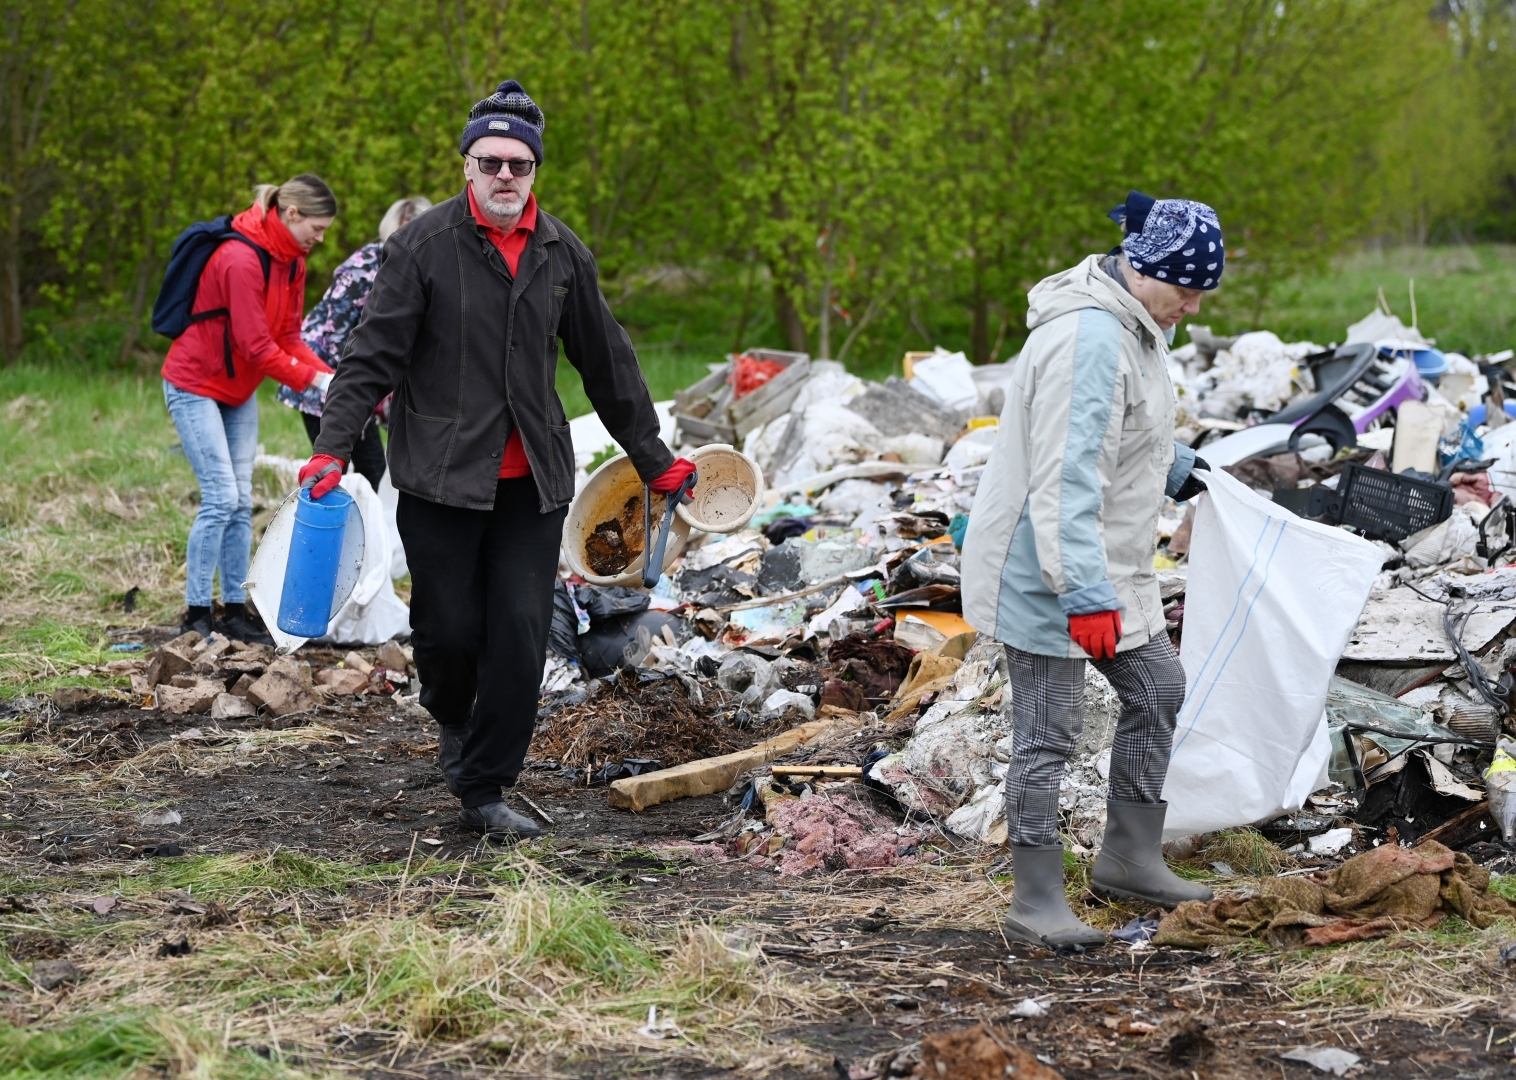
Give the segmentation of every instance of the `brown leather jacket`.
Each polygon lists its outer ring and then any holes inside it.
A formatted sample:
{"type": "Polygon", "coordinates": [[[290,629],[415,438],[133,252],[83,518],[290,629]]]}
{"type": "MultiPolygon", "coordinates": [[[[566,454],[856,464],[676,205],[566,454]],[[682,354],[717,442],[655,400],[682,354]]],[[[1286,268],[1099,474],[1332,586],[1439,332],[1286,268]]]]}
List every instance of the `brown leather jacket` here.
{"type": "Polygon", "coordinates": [[[512,278],[501,256],[472,216],[465,191],[402,227],[386,242],[376,280],[328,392],[315,452],[347,460],[377,402],[393,390],[388,464],[394,487],[429,501],[472,509],[492,509],[503,449],[513,427],[519,427],[543,514],[568,504],[574,495],[574,461],[569,426],[555,386],[558,344],[581,374],[591,404],[645,481],[655,478],[672,465],[673,456],[659,438],[659,421],[629,338],[614,318],[598,286],[598,270],[589,249],[561,221],[539,209],[538,224],[512,278]]]}

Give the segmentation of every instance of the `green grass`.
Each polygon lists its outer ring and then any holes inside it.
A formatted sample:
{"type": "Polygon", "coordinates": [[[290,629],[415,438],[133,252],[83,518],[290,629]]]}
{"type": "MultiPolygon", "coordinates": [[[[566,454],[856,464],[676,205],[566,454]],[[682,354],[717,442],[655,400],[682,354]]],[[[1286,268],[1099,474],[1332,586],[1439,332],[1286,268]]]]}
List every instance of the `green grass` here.
{"type": "Polygon", "coordinates": [[[1287,341],[1307,339],[1324,345],[1345,339],[1347,326],[1361,319],[1375,307],[1381,289],[1392,311],[1407,325],[1411,325],[1410,284],[1414,280],[1417,322],[1422,333],[1436,340],[1440,348],[1472,355],[1516,347],[1516,246],[1478,245],[1465,247],[1407,248],[1363,252],[1339,259],[1329,272],[1283,283],[1275,288],[1261,311],[1238,310],[1228,299],[1225,286],[1216,294],[1214,311],[1205,309],[1193,321],[1227,334],[1256,328],[1271,330],[1287,341]]]}
{"type": "MultiPolygon", "coordinates": [[[[197,897],[220,900],[256,892],[278,897],[304,890],[341,890],[354,883],[398,881],[404,871],[404,862],[357,864],[320,859],[287,849],[266,853],[241,853],[153,861],[142,874],[117,879],[117,890],[124,896],[144,896],[163,889],[191,889],[197,897]]],[[[415,861],[415,871],[429,873],[457,870],[457,864],[432,862],[424,859],[415,861]]]]}
{"type": "Polygon", "coordinates": [[[154,1010],[89,1016],[51,1028],[17,1028],[0,1022],[0,1074],[15,1080],[113,1080],[140,1075],[179,1075],[231,1080],[260,1080],[311,1074],[302,1070],[298,1073],[248,1047],[223,1048],[220,1037],[154,1010]]]}

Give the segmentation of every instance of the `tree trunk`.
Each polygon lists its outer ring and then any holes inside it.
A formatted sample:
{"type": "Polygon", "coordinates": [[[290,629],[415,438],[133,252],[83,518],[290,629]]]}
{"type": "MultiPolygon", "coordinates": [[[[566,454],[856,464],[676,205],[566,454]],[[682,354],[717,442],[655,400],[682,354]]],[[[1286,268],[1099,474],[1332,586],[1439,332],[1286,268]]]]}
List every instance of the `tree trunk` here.
{"type": "Polygon", "coordinates": [[[976,266],[974,283],[972,313],[971,342],[972,362],[977,365],[989,364],[991,349],[988,330],[989,314],[989,299],[984,292],[980,268],[976,266]]]}
{"type": "Polygon", "coordinates": [[[773,287],[776,320],[784,336],[789,349],[796,352],[808,352],[808,338],[800,312],[789,293],[781,282],[776,280],[773,287]]]}
{"type": "Polygon", "coordinates": [[[7,363],[13,363],[19,359],[23,343],[20,258],[22,238],[23,202],[25,185],[25,138],[23,81],[18,72],[13,77],[12,85],[4,87],[9,106],[6,117],[9,183],[5,206],[4,251],[0,263],[0,357],[7,363]]]}
{"type": "Polygon", "coordinates": [[[145,312],[150,283],[156,275],[159,263],[150,249],[139,261],[134,271],[130,314],[117,363],[124,366],[129,363],[138,340],[140,328],[145,312]]]}

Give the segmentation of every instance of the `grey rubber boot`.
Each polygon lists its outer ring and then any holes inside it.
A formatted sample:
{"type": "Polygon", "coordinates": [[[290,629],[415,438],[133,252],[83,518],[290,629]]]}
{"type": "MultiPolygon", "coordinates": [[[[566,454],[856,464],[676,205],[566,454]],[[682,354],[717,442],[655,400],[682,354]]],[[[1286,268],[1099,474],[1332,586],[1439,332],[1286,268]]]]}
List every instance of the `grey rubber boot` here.
{"type": "Polygon", "coordinates": [[[1082,922],[1069,907],[1064,890],[1063,846],[1055,844],[1046,846],[1011,846],[1014,882],[1012,905],[1002,923],[1007,938],[1053,949],[1074,946],[1085,948],[1107,944],[1106,934],[1082,922]]]}
{"type": "Polygon", "coordinates": [[[1107,820],[1104,838],[1092,872],[1092,890],[1099,895],[1122,900],[1134,900],[1171,909],[1186,900],[1211,901],[1214,893],[1205,885],[1181,879],[1166,866],[1162,851],[1162,835],[1167,807],[1167,802],[1148,803],[1108,800],[1107,820]]]}

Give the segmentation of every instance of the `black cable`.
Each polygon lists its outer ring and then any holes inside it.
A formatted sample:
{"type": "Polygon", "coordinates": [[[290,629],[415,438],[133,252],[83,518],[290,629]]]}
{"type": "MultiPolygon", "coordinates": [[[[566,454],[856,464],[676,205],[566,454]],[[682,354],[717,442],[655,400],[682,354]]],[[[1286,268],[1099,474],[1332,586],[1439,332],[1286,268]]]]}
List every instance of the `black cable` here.
{"type": "Polygon", "coordinates": [[[1451,600],[1440,600],[1425,593],[1406,581],[1405,586],[1429,601],[1442,604],[1445,608],[1443,619],[1444,629],[1471,684],[1482,700],[1503,719],[1509,711],[1503,694],[1504,680],[1492,681],[1462,643],[1462,634],[1475,609],[1470,609],[1457,615],[1453,613],[1451,600]]]}

